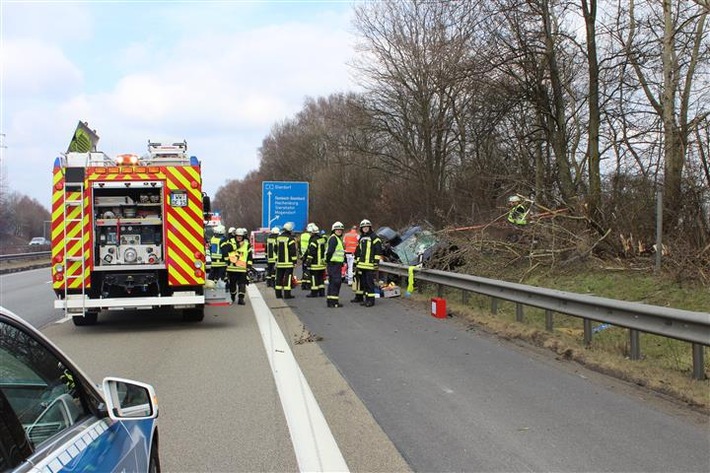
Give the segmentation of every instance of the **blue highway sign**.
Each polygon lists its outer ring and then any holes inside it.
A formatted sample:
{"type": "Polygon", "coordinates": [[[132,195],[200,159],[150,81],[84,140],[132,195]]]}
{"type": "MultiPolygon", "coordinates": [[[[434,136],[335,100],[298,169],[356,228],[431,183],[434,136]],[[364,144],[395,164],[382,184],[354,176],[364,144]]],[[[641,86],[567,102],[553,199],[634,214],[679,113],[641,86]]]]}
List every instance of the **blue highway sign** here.
{"type": "Polygon", "coordinates": [[[269,228],[276,226],[280,227],[287,222],[293,222],[295,232],[303,232],[307,224],[308,216],[309,182],[270,181],[262,181],[262,227],[269,228]]]}

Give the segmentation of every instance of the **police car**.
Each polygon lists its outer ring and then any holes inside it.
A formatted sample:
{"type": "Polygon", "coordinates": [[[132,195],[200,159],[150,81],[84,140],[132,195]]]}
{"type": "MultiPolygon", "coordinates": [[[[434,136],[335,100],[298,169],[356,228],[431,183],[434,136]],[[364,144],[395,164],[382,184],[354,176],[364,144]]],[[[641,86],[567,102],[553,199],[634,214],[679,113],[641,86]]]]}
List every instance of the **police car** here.
{"type": "Polygon", "coordinates": [[[0,471],[57,473],[75,471],[139,471],[160,472],[157,423],[158,407],[154,389],[150,385],[130,380],[112,377],[105,378],[101,386],[94,385],[74,363],[43,335],[12,312],[0,307],[0,471]]]}

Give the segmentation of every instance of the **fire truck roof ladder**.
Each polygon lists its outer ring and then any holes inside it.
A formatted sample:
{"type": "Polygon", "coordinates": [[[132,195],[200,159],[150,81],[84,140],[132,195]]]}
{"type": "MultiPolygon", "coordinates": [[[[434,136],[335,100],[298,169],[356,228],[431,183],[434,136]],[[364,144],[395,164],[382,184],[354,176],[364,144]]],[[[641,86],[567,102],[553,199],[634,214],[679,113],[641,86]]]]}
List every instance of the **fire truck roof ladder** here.
{"type": "MultiPolygon", "coordinates": [[[[78,281],[81,290],[82,306],[82,314],[86,309],[85,305],[86,285],[85,275],[86,271],[86,264],[84,247],[85,237],[85,221],[84,188],[85,167],[66,167],[65,172],[63,218],[64,266],[65,281],[64,288],[65,302],[70,298],[69,291],[73,281],[78,281]],[[70,265],[74,266],[77,261],[81,265],[79,273],[74,269],[70,270],[70,265]]],[[[68,316],[68,302],[65,306],[65,316],[68,316]]]]}
{"type": "Polygon", "coordinates": [[[187,153],[187,145],[186,141],[173,143],[164,143],[148,141],[148,156],[143,157],[146,164],[159,165],[189,165],[193,164],[193,160],[187,153]]]}

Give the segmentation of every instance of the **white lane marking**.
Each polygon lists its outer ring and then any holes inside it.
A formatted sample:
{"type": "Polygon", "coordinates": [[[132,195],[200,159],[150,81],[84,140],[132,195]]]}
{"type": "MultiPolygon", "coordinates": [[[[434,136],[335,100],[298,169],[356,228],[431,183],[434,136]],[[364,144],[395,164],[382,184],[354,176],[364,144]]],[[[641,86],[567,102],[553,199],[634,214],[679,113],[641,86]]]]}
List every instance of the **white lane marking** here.
{"type": "Polygon", "coordinates": [[[247,290],[261,335],[286,419],[300,472],[349,472],[348,467],[314,396],[282,332],[258,289],[253,285],[248,285],[247,290]]]}

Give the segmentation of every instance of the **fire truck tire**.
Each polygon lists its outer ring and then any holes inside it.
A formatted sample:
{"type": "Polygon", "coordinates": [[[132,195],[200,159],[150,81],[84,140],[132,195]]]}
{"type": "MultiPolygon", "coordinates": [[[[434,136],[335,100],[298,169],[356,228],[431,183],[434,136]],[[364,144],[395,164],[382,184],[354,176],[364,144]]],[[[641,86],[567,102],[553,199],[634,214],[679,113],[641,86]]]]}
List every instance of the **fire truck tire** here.
{"type": "Polygon", "coordinates": [[[77,315],[72,317],[72,320],[75,326],[84,326],[93,325],[97,323],[98,316],[98,312],[87,312],[83,315],[77,315]]]}
{"type": "Polygon", "coordinates": [[[183,309],[183,320],[187,322],[201,322],[204,318],[204,307],[197,307],[199,308],[187,309],[183,309]]]}

